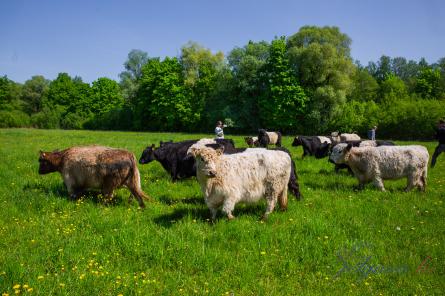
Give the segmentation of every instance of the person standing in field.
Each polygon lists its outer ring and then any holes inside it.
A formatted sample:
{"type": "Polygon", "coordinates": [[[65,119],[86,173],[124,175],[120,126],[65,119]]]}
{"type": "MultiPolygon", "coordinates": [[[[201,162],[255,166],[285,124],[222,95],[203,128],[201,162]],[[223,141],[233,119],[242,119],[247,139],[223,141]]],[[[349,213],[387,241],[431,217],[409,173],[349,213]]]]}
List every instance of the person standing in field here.
{"type": "Polygon", "coordinates": [[[368,136],[369,140],[371,140],[375,141],[376,132],[377,126],[375,126],[370,130],[368,132],[368,136]]]}
{"type": "Polygon", "coordinates": [[[439,142],[438,146],[435,149],[434,153],[432,157],[431,167],[432,169],[435,165],[437,157],[443,152],[445,151],[445,122],[444,120],[440,120],[438,124],[435,137],[439,142]]]}
{"type": "Polygon", "coordinates": [[[218,139],[223,139],[224,137],[224,135],[223,128],[227,126],[222,124],[224,123],[220,122],[222,121],[217,121],[215,131],[215,138],[218,139]]]}

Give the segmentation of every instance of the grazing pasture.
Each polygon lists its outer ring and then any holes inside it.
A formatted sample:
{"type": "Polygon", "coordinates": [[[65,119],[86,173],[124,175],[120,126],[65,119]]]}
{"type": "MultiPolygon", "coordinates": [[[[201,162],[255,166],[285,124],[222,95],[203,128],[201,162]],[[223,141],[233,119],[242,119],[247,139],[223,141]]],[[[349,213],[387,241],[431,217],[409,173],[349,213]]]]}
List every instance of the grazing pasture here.
{"type": "MultiPolygon", "coordinates": [[[[169,175],[158,162],[139,166],[143,191],[153,198],[154,202],[146,202],[146,209],[141,210],[135,201],[128,205],[128,189],[116,190],[114,201],[104,201],[101,196],[93,193],[78,201],[70,201],[60,174],[38,175],[39,150],[50,151],[77,145],[96,144],[127,149],[139,157],[147,145],[171,139],[177,141],[211,136],[190,134],[9,129],[1,129],[0,134],[0,293],[50,295],[315,295],[443,295],[445,288],[445,156],[439,156],[436,167],[428,171],[428,185],[425,193],[414,190],[405,194],[406,180],[385,181],[386,192],[380,192],[370,184],[362,191],[353,191],[357,179],[344,172],[335,175],[333,165],[325,159],[301,158],[302,147],[291,147],[293,136],[283,136],[282,145],[291,151],[295,163],[303,198],[299,202],[290,194],[287,212],[274,211],[266,222],[259,221],[266,206],[264,202],[252,205],[238,205],[235,209],[235,220],[229,221],[220,214],[214,224],[209,222],[210,214],[195,177],[172,183],[169,175]]],[[[397,144],[424,144],[432,155],[436,142],[397,142],[397,144]]],[[[246,147],[243,136],[225,136],[234,139],[237,147],[246,147]]]]}

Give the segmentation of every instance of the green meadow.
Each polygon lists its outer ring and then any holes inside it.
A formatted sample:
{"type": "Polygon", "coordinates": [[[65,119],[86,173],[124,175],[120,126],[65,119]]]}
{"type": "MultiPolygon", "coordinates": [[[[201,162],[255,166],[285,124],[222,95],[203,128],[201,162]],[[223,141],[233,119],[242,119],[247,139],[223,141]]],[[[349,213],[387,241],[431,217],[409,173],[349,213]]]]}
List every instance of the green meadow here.
{"type": "MultiPolygon", "coordinates": [[[[284,137],[284,146],[290,150],[296,165],[303,198],[300,202],[289,194],[289,206],[286,212],[274,211],[266,222],[260,221],[266,203],[236,206],[236,220],[230,222],[220,214],[215,224],[209,221],[210,215],[195,177],[172,184],[169,175],[158,162],[139,166],[143,190],[154,199],[144,210],[139,209],[136,202],[128,203],[129,190],[119,188],[112,203],[104,203],[99,196],[91,194],[77,201],[70,201],[59,173],[38,175],[38,150],[51,151],[76,145],[97,144],[128,149],[139,158],[146,145],[169,139],[177,141],[212,136],[203,134],[83,131],[17,129],[0,129],[0,293],[28,295],[445,295],[445,155],[439,156],[436,167],[428,172],[427,192],[412,191],[405,194],[406,180],[385,181],[386,192],[379,192],[370,184],[362,191],[354,191],[357,180],[345,171],[335,174],[333,167],[326,159],[317,160],[311,156],[301,160],[302,148],[291,147],[292,136],[284,137]]],[[[236,147],[245,147],[242,136],[225,135],[235,140],[236,147]]],[[[431,156],[436,142],[418,142],[428,148],[431,156]]]]}

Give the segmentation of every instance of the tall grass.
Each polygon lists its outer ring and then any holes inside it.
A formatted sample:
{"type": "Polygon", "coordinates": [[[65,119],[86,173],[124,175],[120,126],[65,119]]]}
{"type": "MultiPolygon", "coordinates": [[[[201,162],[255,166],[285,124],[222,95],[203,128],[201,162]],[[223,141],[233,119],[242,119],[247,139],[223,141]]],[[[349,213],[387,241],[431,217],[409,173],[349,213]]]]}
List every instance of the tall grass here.
{"type": "MultiPolygon", "coordinates": [[[[128,204],[128,189],[117,190],[113,203],[105,204],[92,195],[76,202],[70,201],[59,174],[38,175],[38,152],[65,148],[75,145],[98,144],[129,149],[138,157],[147,145],[164,140],[182,140],[210,136],[164,133],[108,132],[17,129],[0,129],[0,293],[50,295],[343,295],[443,295],[445,288],[445,209],[445,156],[441,155],[435,168],[429,171],[427,192],[403,192],[406,180],[385,181],[386,192],[379,192],[370,184],[360,193],[353,190],[356,180],[345,172],[334,174],[332,165],[325,160],[301,159],[302,149],[291,147],[292,137],[284,137],[284,146],[290,149],[296,164],[303,200],[299,202],[290,195],[289,210],[271,214],[267,223],[259,221],[266,204],[236,206],[236,220],[228,222],[222,215],[214,224],[209,222],[210,214],[204,203],[198,184],[194,178],[173,183],[157,161],[140,167],[143,190],[155,199],[142,211],[135,202],[128,204]],[[371,272],[366,276],[356,266],[368,257],[368,266],[383,266],[380,272],[371,272]],[[337,255],[342,255],[352,267],[334,277],[345,265],[337,255]]],[[[233,136],[237,146],[245,146],[241,136],[233,136]]],[[[423,142],[432,155],[435,142],[423,142]]]]}

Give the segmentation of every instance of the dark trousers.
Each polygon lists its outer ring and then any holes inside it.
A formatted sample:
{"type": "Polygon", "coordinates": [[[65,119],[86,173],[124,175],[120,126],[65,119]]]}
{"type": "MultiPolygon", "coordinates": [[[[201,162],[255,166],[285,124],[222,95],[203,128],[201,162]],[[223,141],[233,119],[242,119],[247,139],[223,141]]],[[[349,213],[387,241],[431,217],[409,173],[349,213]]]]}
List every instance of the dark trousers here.
{"type": "Polygon", "coordinates": [[[438,157],[440,153],[445,152],[445,144],[439,144],[436,148],[432,157],[431,168],[433,168],[434,167],[436,162],[436,158],[438,157]]]}

